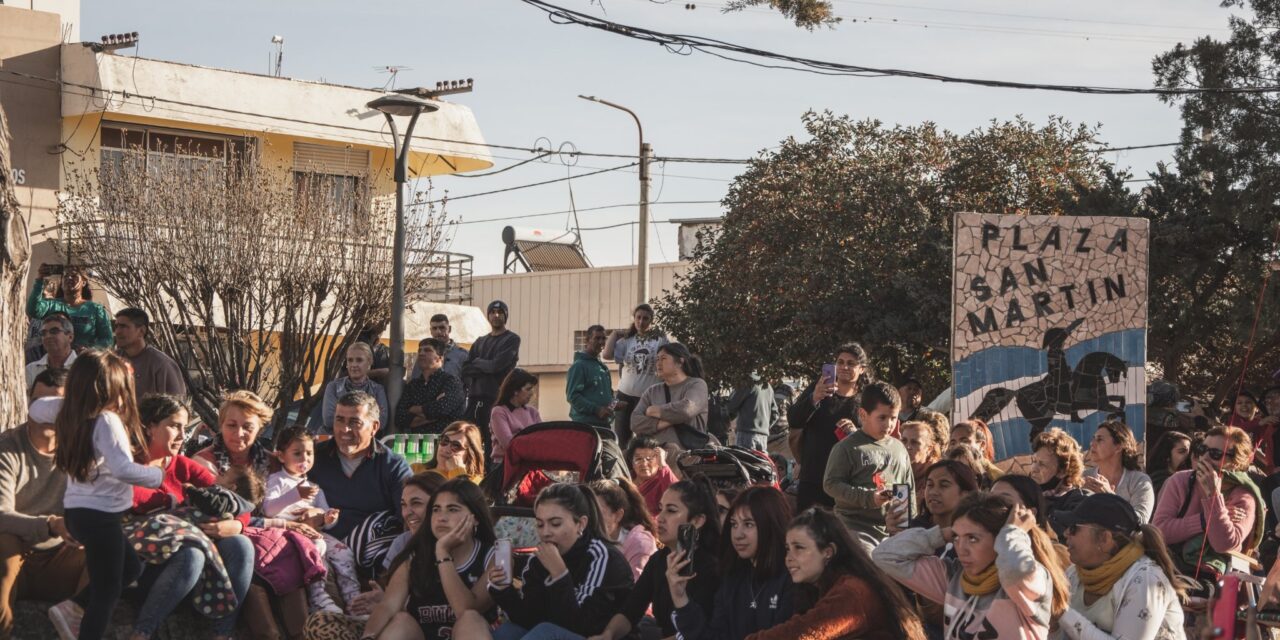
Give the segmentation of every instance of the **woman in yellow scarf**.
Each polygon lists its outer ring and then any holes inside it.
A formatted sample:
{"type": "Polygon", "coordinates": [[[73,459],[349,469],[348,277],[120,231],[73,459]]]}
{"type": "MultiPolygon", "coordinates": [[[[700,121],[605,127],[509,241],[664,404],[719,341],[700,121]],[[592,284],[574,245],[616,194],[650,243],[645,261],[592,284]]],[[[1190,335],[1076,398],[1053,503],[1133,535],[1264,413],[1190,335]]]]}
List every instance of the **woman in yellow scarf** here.
{"type": "Polygon", "coordinates": [[[1067,572],[1071,595],[1068,609],[1057,622],[1065,638],[1124,638],[1128,640],[1185,640],[1182,604],[1187,596],[1182,580],[1176,573],[1163,538],[1154,526],[1142,524],[1131,504],[1115,494],[1099,493],[1084,498],[1073,511],[1056,515],[1055,521],[1066,528],[1065,540],[1073,565],[1067,572]]]}

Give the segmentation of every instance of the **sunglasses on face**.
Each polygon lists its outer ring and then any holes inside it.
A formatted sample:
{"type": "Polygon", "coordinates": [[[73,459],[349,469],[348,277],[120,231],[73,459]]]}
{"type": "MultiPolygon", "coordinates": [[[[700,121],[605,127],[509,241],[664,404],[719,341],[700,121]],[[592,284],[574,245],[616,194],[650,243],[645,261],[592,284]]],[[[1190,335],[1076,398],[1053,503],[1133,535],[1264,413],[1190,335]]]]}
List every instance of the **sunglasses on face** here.
{"type": "Polygon", "coordinates": [[[1193,448],[1193,453],[1198,456],[1202,457],[1206,456],[1210,459],[1216,462],[1220,461],[1228,454],[1234,457],[1236,453],[1235,447],[1227,451],[1219,448],[1211,448],[1201,444],[1196,444],[1193,448]]]}
{"type": "Polygon", "coordinates": [[[441,439],[438,445],[442,448],[447,447],[460,450],[464,448],[466,444],[462,441],[449,439],[441,439]]]}

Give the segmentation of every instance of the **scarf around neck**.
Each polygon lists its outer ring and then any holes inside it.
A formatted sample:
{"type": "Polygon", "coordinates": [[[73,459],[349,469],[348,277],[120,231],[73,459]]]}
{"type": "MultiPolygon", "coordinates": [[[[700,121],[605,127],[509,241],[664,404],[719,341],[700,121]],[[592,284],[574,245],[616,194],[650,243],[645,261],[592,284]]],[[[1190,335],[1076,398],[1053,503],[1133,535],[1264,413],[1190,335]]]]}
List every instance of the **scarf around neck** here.
{"type": "Polygon", "coordinates": [[[1090,595],[1097,597],[1106,595],[1125,572],[1140,558],[1144,555],[1144,548],[1138,541],[1132,540],[1112,557],[1098,567],[1090,569],[1077,565],[1077,573],[1086,592],[1090,595]]]}
{"type": "MultiPolygon", "coordinates": [[[[260,476],[260,480],[265,480],[269,469],[269,453],[260,441],[256,440],[250,447],[248,452],[249,466],[260,476]]],[[[219,473],[224,473],[234,465],[221,433],[215,435],[212,453],[219,473]]]]}
{"type": "Polygon", "coordinates": [[[994,562],[977,577],[970,577],[969,574],[962,572],[961,577],[961,585],[965,594],[971,596],[983,596],[995,593],[1000,587],[998,571],[994,562]]]}

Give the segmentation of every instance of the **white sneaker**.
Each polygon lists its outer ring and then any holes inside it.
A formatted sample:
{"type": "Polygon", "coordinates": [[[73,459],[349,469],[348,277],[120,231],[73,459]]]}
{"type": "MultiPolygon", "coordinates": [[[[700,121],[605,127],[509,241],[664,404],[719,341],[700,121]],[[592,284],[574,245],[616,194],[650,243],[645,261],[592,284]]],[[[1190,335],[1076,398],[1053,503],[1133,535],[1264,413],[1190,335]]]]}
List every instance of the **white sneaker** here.
{"type": "Polygon", "coordinates": [[[84,612],[80,606],[71,600],[66,600],[52,606],[48,611],[48,616],[61,640],[77,640],[84,612]]]}

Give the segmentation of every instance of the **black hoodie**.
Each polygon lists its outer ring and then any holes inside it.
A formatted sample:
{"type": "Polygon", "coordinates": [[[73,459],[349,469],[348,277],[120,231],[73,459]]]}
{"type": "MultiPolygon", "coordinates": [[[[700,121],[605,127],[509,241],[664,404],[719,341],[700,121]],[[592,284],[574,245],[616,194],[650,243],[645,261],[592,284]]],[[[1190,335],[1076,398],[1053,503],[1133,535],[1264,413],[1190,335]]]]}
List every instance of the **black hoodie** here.
{"type": "Polygon", "coordinates": [[[522,587],[498,589],[491,585],[489,590],[495,601],[516,625],[529,629],[541,623],[548,622],[583,636],[589,636],[601,633],[614,615],[620,612],[628,592],[633,586],[632,572],[625,558],[615,545],[585,535],[562,557],[569,575],[549,583],[550,576],[536,556],[530,559],[521,576],[522,587]]]}

